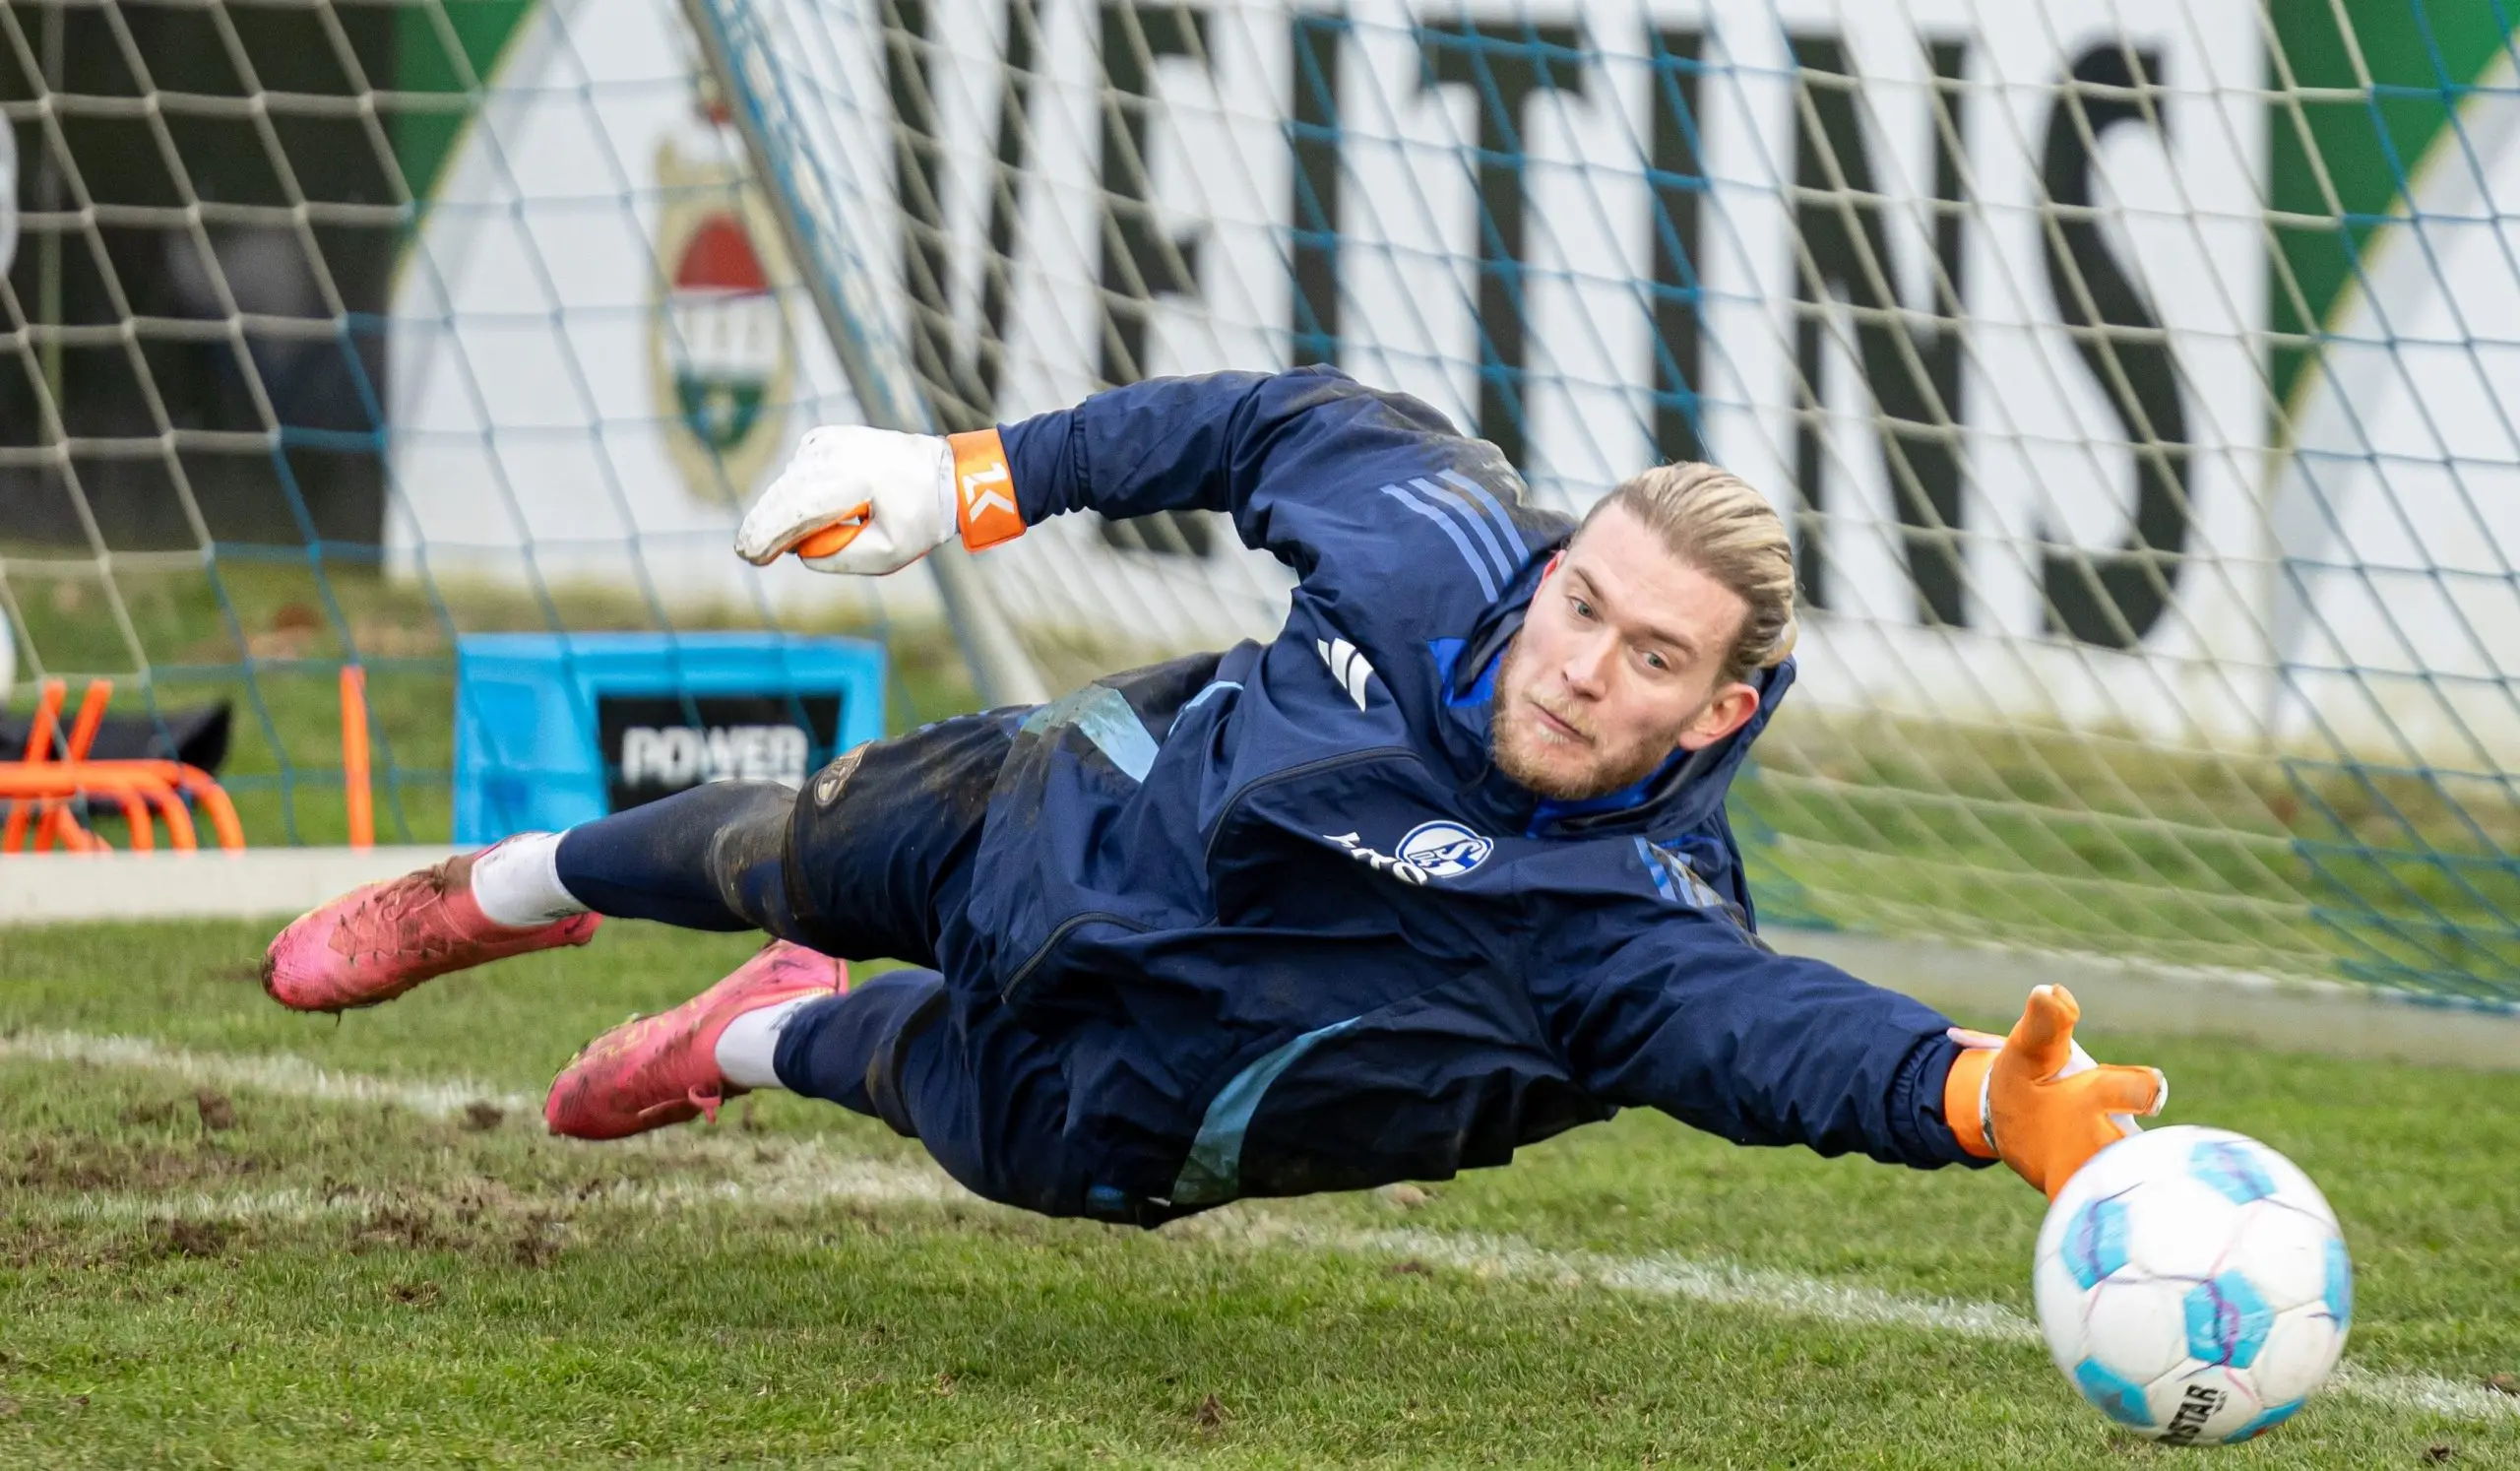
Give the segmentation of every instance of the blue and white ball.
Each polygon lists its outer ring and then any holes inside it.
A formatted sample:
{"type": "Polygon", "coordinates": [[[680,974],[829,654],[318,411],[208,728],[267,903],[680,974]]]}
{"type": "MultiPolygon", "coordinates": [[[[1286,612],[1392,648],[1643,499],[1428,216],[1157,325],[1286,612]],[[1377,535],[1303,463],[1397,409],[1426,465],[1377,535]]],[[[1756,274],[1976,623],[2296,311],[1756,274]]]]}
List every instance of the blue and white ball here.
{"type": "Polygon", "coordinates": [[[2038,1241],[2034,1284],[2038,1313],[2054,1361],[2085,1397],[2113,1420],[2148,1437],[2174,1443],[2210,1444],[2249,1439],[2290,1418],[2325,1380],[2341,1355],[2351,1318],[2352,1271],[2336,1216],[2310,1179],[2282,1155],[2245,1135],[2182,1124],[2144,1132],[2107,1148],[2075,1175],[2050,1207],[2038,1241]]]}

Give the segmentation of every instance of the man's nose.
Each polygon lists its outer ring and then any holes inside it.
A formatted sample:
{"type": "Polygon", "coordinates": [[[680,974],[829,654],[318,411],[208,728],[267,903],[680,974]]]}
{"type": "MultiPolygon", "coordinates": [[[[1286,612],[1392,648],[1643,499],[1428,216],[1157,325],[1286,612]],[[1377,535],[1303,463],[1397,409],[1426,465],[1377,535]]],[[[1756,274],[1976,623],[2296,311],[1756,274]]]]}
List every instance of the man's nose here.
{"type": "Polygon", "coordinates": [[[1562,676],[1570,693],[1586,699],[1598,699],[1606,690],[1614,644],[1609,638],[1596,637],[1584,641],[1571,651],[1562,668],[1562,676]]]}

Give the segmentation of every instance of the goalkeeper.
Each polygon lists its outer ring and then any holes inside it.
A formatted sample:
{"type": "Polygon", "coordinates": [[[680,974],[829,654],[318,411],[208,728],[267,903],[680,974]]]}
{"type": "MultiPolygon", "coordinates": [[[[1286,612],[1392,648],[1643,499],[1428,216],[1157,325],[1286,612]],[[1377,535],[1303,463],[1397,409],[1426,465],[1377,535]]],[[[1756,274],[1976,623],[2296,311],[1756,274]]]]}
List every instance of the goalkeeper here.
{"type": "Polygon", "coordinates": [[[2047,1192],[2165,1097],[2154,1069],[2094,1066],[2071,1041],[2071,996],[2039,987],[2008,1040],[1963,1032],[1918,1001],[1762,944],[1724,803],[1730,781],[1794,678],[1793,566],[1781,522],[1754,490],[1710,465],[1654,468],[1619,486],[1579,525],[1528,505],[1515,470],[1415,400],[1315,369],[1141,382],[1010,426],[942,438],[845,426],[815,430],[741,525],[736,549],[762,564],[793,551],[821,571],[888,574],[955,536],[982,547],[1065,512],[1220,511],[1298,578],[1279,636],[1099,680],[1054,703],[955,718],[846,753],[796,792],[775,783],[717,782],[557,834],[528,835],[335,901],[290,925],[269,948],[265,985],[286,1006],[331,1011],[380,1002],[448,970],[591,938],[599,914],[778,937],[733,974],[681,1006],[598,1037],[559,1074],[545,1108],[555,1133],[608,1139],[690,1119],[746,1090],[780,1086],[884,1119],[978,1194],[1036,1211],[1148,1225],[1230,1200],[1446,1178],[1627,1106],[1651,1106],[1721,1137],[1928,1167],[2000,1158],[2047,1192]],[[850,985],[843,961],[882,956],[918,966],[850,985]]]}

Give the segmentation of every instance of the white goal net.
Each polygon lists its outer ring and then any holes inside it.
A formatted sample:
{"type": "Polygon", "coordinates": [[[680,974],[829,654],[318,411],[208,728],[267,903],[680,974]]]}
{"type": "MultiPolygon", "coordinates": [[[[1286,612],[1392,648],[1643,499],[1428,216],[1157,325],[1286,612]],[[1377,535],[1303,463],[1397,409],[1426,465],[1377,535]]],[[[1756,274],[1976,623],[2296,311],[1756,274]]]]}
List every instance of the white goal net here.
{"type": "MultiPolygon", "coordinates": [[[[330,286],[275,309],[212,288],[179,313],[98,296],[84,327],[151,348],[203,334],[343,343],[375,366],[370,408],[232,410],[220,432],[272,434],[326,412],[373,483],[373,541],[405,580],[614,578],[646,605],[810,596],[726,565],[724,529],[810,421],[859,416],[955,427],[1015,418],[1150,375],[1321,361],[1418,396],[1505,449],[1542,502],[1578,512],[1625,475],[1668,458],[1714,458],[1767,491],[1794,531],[1806,609],[1802,678],[1735,804],[1776,917],[2368,982],[2501,1005],[2520,995],[2520,250],[2497,201],[2520,198],[2520,110],[2508,19],[2488,0],[2284,7],[2230,0],[1541,3],[1443,6],[1092,0],[445,0],[185,4],[9,6],[0,90],[15,137],[21,217],[4,352],[38,386],[77,351],[78,252],[115,262],[123,217],[82,193],[82,129],[141,128],[170,177],[163,224],[220,235],[225,151],[289,161],[292,117],[373,135],[364,206],[301,169],[246,224],[290,232],[330,286]],[[47,26],[145,51],[121,16],[177,16],[228,55],[282,15],[341,64],[201,84],[47,62],[47,26]]],[[[980,584],[1051,680],[1273,629],[1288,583],[1212,517],[1067,518],[976,560],[980,584]]],[[[44,417],[45,389],[0,386],[0,473],[32,484],[114,441],[129,461],[201,449],[142,412],[93,431],[44,417]]],[[[109,550],[76,518],[8,560],[94,563],[109,550]]],[[[227,539],[186,525],[159,540],[219,557],[227,539]]],[[[269,389],[279,349],[252,349],[238,374],[269,389]]]]}

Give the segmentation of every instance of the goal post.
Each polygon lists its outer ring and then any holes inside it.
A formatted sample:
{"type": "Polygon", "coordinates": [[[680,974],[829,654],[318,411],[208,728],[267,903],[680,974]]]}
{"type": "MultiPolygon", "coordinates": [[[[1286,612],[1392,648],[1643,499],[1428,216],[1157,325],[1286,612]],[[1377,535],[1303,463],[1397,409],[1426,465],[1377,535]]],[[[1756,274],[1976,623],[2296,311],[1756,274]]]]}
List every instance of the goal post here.
{"type": "Polygon", "coordinates": [[[169,709],[214,689],[239,700],[238,740],[283,817],[338,776],[292,731],[344,659],[367,664],[379,726],[380,830],[435,822],[449,638],[469,627],[849,624],[917,650],[903,672],[1022,699],[1113,668],[1274,631],[1291,584],[1213,515],[1060,519],[984,555],[866,586],[734,563],[725,535],[807,425],[847,419],[944,429],[1018,418],[1146,375],[1322,362],[1418,397],[1508,453],[1540,502],[1574,513],[1662,459],[1714,458],[1767,493],[1793,534],[1805,614],[1800,677],[1732,804],[1766,914],[1854,930],[2347,981],[2483,1006],[2520,998],[2520,257],[2501,202],[2520,194],[2520,95],[2511,19],[2491,0],[2268,5],[2259,0],[9,0],[0,10],[6,315],[0,322],[0,612],[15,631],[14,713],[45,676],[95,672],[169,709]]]}
{"type": "MultiPolygon", "coordinates": [[[[725,98],[755,178],[760,180],[792,259],[803,263],[802,284],[867,424],[906,432],[932,433],[946,429],[896,338],[883,282],[852,237],[852,221],[889,218],[895,211],[884,201],[889,191],[865,187],[835,166],[873,151],[868,136],[851,141],[812,131],[798,112],[780,55],[780,39],[747,0],[682,0],[706,71],[725,98]]],[[[949,543],[925,558],[981,702],[990,706],[1046,701],[1051,694],[967,552],[949,543]]]]}

